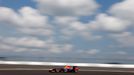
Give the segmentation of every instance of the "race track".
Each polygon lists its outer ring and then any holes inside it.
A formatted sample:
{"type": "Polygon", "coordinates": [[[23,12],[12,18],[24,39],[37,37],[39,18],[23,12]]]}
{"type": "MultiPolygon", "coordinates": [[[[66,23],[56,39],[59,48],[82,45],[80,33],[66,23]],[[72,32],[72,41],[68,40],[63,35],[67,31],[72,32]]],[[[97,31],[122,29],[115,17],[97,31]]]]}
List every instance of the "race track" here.
{"type": "Polygon", "coordinates": [[[121,68],[121,67],[117,65],[117,67],[96,67],[98,66],[92,67],[91,66],[83,67],[81,65],[80,70],[78,73],[49,73],[48,70],[53,68],[57,68],[61,67],[60,68],[64,66],[60,66],[50,65],[52,66],[48,65],[41,65],[36,63],[32,63],[32,64],[36,64],[37,65],[26,64],[22,63],[24,64],[20,63],[22,64],[17,64],[12,62],[8,63],[10,62],[6,63],[8,62],[4,63],[6,62],[2,63],[1,61],[0,68],[0,75],[134,75],[134,69],[132,64],[132,66],[130,65],[126,68],[121,68]]]}
{"type": "Polygon", "coordinates": [[[49,73],[48,71],[44,70],[0,70],[0,75],[134,75],[134,73],[124,72],[108,72],[102,71],[104,72],[94,71],[81,71],[77,73],[49,73]]]}

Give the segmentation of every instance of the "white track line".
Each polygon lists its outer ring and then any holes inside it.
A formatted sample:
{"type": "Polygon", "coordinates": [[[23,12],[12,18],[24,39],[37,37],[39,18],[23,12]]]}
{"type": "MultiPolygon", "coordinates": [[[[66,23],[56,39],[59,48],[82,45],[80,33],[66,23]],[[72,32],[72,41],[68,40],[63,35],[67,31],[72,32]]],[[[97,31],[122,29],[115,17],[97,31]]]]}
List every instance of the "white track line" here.
{"type": "Polygon", "coordinates": [[[41,65],[54,66],[62,66],[67,65],[74,66],[87,67],[98,67],[111,68],[134,68],[134,64],[129,65],[131,64],[102,64],[88,63],[70,63],[56,62],[36,62],[22,61],[0,61],[0,64],[5,64],[9,65],[7,64],[11,65],[9,64],[16,65],[41,65]]]}

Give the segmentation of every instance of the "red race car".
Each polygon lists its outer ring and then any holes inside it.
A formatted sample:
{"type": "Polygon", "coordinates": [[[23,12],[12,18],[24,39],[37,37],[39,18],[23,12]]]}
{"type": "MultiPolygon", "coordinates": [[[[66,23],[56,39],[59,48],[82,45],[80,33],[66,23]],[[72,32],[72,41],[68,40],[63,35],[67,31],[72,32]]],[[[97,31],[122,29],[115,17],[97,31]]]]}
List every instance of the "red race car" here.
{"type": "Polygon", "coordinates": [[[54,68],[49,70],[49,72],[54,73],[76,73],[80,70],[79,69],[77,66],[73,66],[72,69],[68,69],[66,70],[63,68],[54,68]]]}

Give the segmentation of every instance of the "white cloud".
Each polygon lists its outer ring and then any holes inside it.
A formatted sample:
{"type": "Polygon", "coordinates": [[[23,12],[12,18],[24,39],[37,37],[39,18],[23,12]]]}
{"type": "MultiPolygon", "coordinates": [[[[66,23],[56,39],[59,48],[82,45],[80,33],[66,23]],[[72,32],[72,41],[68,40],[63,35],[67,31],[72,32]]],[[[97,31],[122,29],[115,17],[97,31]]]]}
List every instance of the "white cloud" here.
{"type": "Polygon", "coordinates": [[[20,46],[33,47],[40,47],[38,48],[43,47],[47,44],[45,42],[36,38],[28,37],[23,37],[19,38],[13,37],[10,37],[6,38],[2,38],[1,41],[7,44],[15,46],[20,46]]]}
{"type": "Polygon", "coordinates": [[[78,18],[76,17],[71,17],[61,16],[63,17],[59,16],[61,17],[55,17],[54,22],[58,27],[59,25],[59,27],[61,30],[60,31],[62,38],[68,38],[66,39],[70,38],[69,39],[75,36],[79,36],[82,37],[87,40],[95,40],[103,38],[102,37],[98,35],[94,35],[92,34],[92,30],[94,30],[94,29],[93,25],[92,27],[90,23],[84,23],[80,22],[78,18]]]}
{"type": "Polygon", "coordinates": [[[49,37],[53,36],[51,35],[54,34],[53,30],[50,28],[18,28],[16,29],[22,33],[32,35],[38,35],[36,36],[40,35],[48,37],[49,37]]]}
{"type": "Polygon", "coordinates": [[[83,55],[95,55],[101,51],[97,49],[90,49],[88,50],[78,50],[78,54],[79,53],[83,55]]]}
{"type": "MultiPolygon", "coordinates": [[[[19,10],[17,12],[10,8],[5,7],[1,7],[0,10],[1,8],[0,12],[3,12],[1,13],[0,14],[0,23],[3,23],[9,25],[13,25],[11,26],[16,27],[19,32],[17,33],[22,33],[36,35],[47,35],[48,37],[52,35],[50,34],[53,34],[53,30],[49,23],[48,24],[48,19],[47,17],[40,14],[36,9],[29,7],[24,7],[19,10]],[[10,19],[8,18],[9,16],[10,18],[10,19]]],[[[45,40],[41,40],[37,38],[33,37],[28,37],[24,36],[19,38],[15,37],[2,38],[2,41],[5,42],[0,44],[5,45],[2,47],[5,48],[4,46],[9,46],[5,50],[15,50],[16,52],[20,52],[28,50],[31,51],[35,48],[39,48],[39,50],[43,50],[44,49],[49,52],[52,53],[57,53],[68,52],[72,51],[73,47],[73,45],[67,43],[63,44],[60,44],[54,41],[55,40],[49,41],[45,40]],[[11,49],[10,48],[10,47],[14,47],[11,49]],[[16,51],[16,50],[20,50],[21,51],[16,51]],[[30,47],[34,47],[32,48],[30,47]],[[43,49],[40,49],[41,48],[43,49]]],[[[68,37],[71,37],[78,34],[79,35],[88,39],[90,39],[92,36],[90,32],[88,30],[88,24],[85,24],[79,21],[77,17],[67,17],[63,16],[61,17],[55,17],[55,23],[61,25],[57,25],[62,28],[60,31],[61,33],[66,34],[64,33],[72,34],[72,35],[68,37]],[[67,32],[62,32],[63,30],[67,30],[67,32]],[[68,32],[71,30],[73,33],[68,32]]]]}
{"type": "Polygon", "coordinates": [[[12,25],[16,27],[18,31],[24,33],[28,34],[41,35],[45,35],[49,36],[53,34],[52,28],[50,24],[49,25],[47,16],[44,16],[39,13],[38,10],[35,9],[30,7],[23,7],[19,10],[17,11],[19,12],[15,12],[13,9],[5,7],[0,7],[0,13],[1,11],[0,16],[0,23],[6,24],[8,25],[12,25]]]}
{"type": "Polygon", "coordinates": [[[48,48],[50,52],[55,53],[61,53],[68,52],[72,51],[73,47],[73,45],[69,44],[57,45],[59,44],[55,45],[57,44],[53,44],[48,48]]]}
{"type": "Polygon", "coordinates": [[[97,14],[96,20],[91,22],[91,24],[95,25],[96,29],[99,29],[111,32],[121,32],[127,29],[130,23],[129,22],[116,17],[107,15],[108,14],[99,14],[98,16],[97,14]]]}
{"type": "Polygon", "coordinates": [[[60,16],[56,17],[58,16],[54,17],[54,21],[57,25],[58,24],[62,26],[66,26],[67,25],[68,27],[68,24],[72,23],[79,20],[78,19],[77,17],[66,16],[62,16],[58,17],[60,16]]]}
{"type": "Polygon", "coordinates": [[[133,24],[134,18],[133,14],[134,12],[134,8],[133,10],[134,5],[132,4],[134,4],[134,0],[124,0],[120,2],[112,5],[110,9],[108,10],[108,14],[104,13],[105,14],[98,14],[96,17],[95,21],[92,21],[91,24],[93,24],[97,31],[99,29],[104,30],[110,32],[121,32],[126,31],[126,29],[130,28],[134,23],[133,24]]]}
{"type": "Polygon", "coordinates": [[[2,43],[0,43],[0,51],[4,51],[7,50],[5,51],[15,50],[15,46],[14,48],[13,46],[2,43]]]}
{"type": "Polygon", "coordinates": [[[13,46],[5,43],[5,42],[2,41],[5,39],[1,38],[0,39],[1,43],[0,41],[0,52],[3,51],[10,51],[8,52],[13,51],[17,48],[13,46]]]}
{"type": "Polygon", "coordinates": [[[16,12],[11,9],[6,7],[0,7],[0,13],[1,11],[0,16],[0,22],[5,23],[13,23],[19,19],[17,14],[15,13],[16,12]]]}
{"type": "Polygon", "coordinates": [[[110,37],[117,41],[119,43],[119,47],[125,48],[129,48],[134,47],[134,35],[130,32],[124,32],[120,34],[111,34],[110,37]]]}
{"type": "Polygon", "coordinates": [[[86,24],[82,24],[81,22],[75,22],[71,23],[71,28],[75,29],[73,30],[83,31],[87,29],[86,24]]]}
{"type": "MultiPolygon", "coordinates": [[[[79,19],[75,17],[71,17],[63,16],[61,17],[55,17],[54,19],[54,23],[58,26],[59,26],[61,30],[60,31],[63,35],[71,37],[72,36],[78,32],[77,29],[79,28],[77,27],[82,25],[77,25],[73,27],[72,24],[80,21],[77,20],[79,19]]],[[[80,23],[79,22],[79,24],[80,24],[80,23]]]]}
{"type": "Polygon", "coordinates": [[[57,16],[84,16],[93,14],[95,11],[99,6],[94,0],[34,0],[37,2],[37,6],[40,11],[45,14],[57,16]]]}
{"type": "Polygon", "coordinates": [[[126,55],[128,53],[124,51],[118,51],[117,54],[120,55],[126,55]]]}
{"type": "Polygon", "coordinates": [[[87,53],[91,55],[94,55],[100,52],[99,50],[95,49],[90,49],[92,50],[88,50],[87,53]]]}
{"type": "Polygon", "coordinates": [[[48,38],[50,39],[45,40],[41,40],[37,38],[33,37],[21,37],[19,38],[15,37],[1,37],[0,40],[1,41],[0,44],[0,50],[6,51],[21,52],[41,52],[39,51],[46,53],[59,53],[68,52],[72,51],[73,47],[73,45],[65,43],[66,44],[60,44],[53,41],[55,40],[48,38]]]}
{"type": "Polygon", "coordinates": [[[123,1],[115,4],[110,8],[109,12],[115,16],[119,17],[123,19],[128,20],[133,22],[134,20],[134,14],[133,16],[134,11],[133,6],[134,8],[134,0],[123,0],[123,1]]]}

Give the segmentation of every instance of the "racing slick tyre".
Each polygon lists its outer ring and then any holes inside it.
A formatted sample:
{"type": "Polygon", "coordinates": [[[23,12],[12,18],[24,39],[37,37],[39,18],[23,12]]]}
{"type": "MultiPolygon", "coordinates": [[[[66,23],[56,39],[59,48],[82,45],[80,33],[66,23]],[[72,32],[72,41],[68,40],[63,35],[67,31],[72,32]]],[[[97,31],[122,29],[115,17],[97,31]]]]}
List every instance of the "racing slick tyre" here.
{"type": "Polygon", "coordinates": [[[65,70],[64,69],[60,69],[59,72],[65,72],[65,70]]]}

